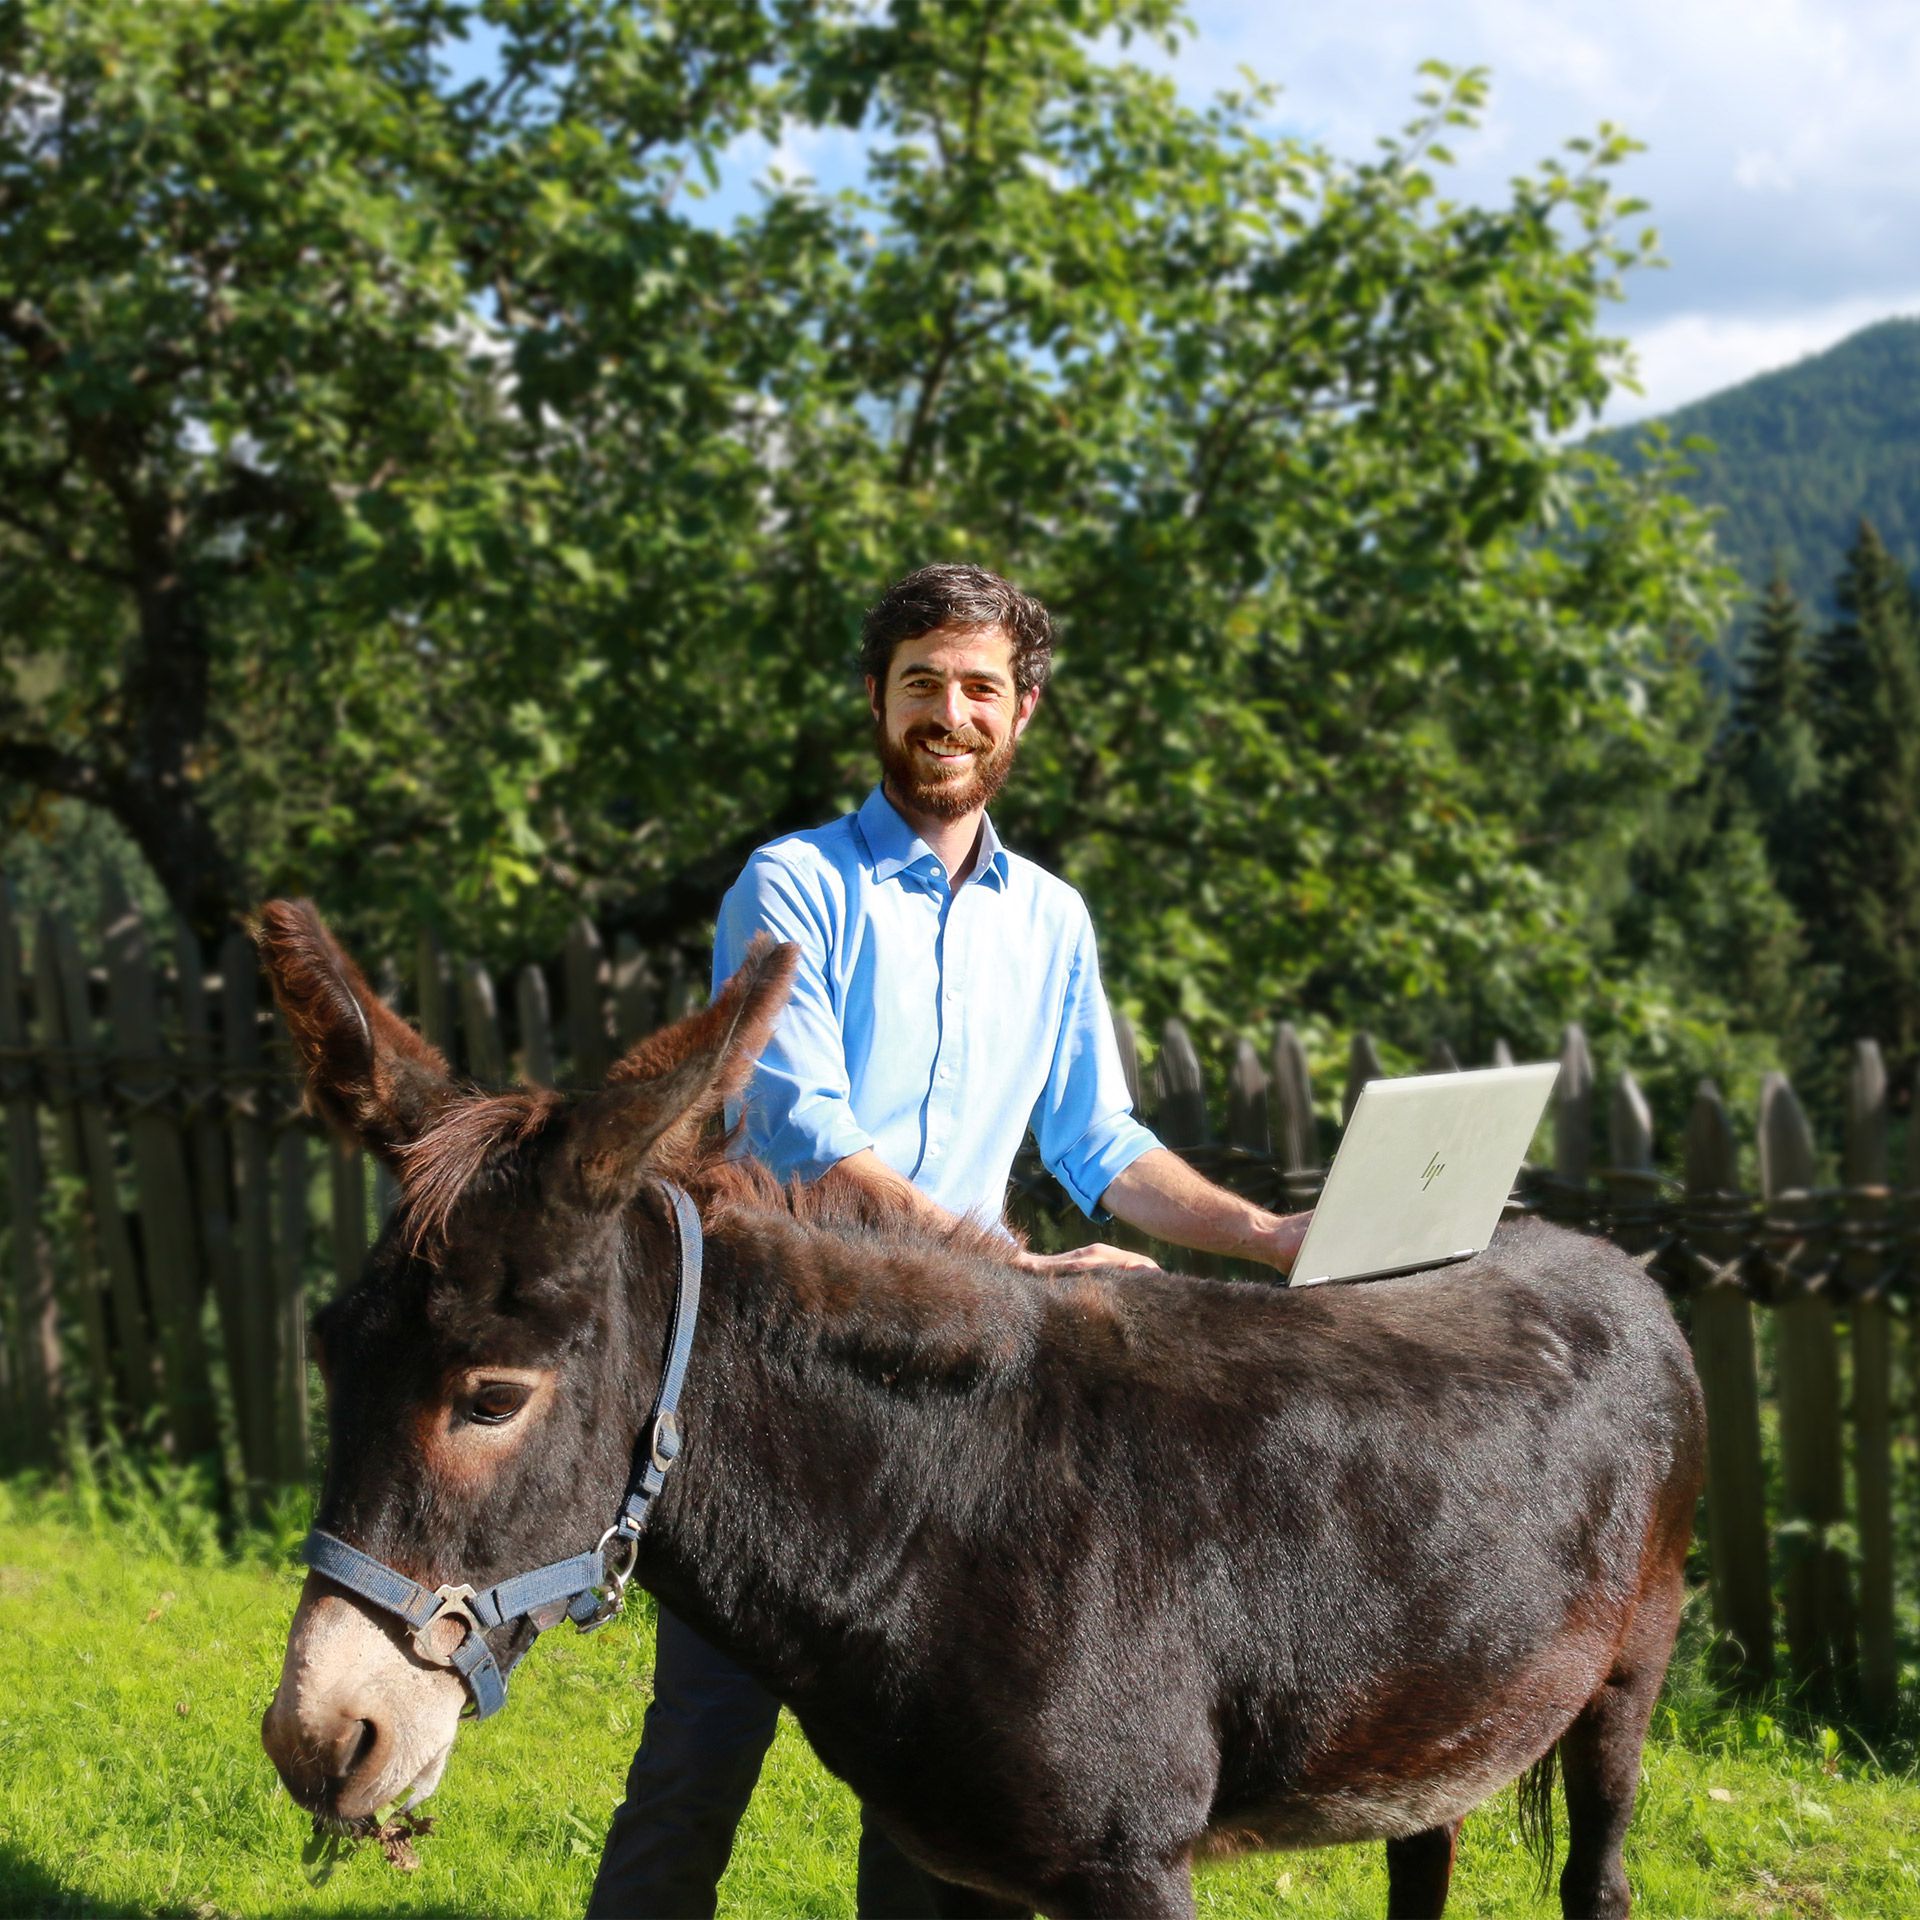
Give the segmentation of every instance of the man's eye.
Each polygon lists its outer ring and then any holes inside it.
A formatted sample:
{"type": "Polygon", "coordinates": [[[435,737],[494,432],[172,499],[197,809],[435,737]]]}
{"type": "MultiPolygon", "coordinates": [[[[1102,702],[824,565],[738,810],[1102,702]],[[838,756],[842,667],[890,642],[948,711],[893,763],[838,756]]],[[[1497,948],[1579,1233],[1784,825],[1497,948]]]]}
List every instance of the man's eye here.
{"type": "Polygon", "coordinates": [[[514,1383],[496,1382],[482,1385],[473,1394],[467,1410],[469,1419],[484,1424],[501,1424],[513,1418],[525,1405],[531,1394],[530,1387],[514,1383]]]}

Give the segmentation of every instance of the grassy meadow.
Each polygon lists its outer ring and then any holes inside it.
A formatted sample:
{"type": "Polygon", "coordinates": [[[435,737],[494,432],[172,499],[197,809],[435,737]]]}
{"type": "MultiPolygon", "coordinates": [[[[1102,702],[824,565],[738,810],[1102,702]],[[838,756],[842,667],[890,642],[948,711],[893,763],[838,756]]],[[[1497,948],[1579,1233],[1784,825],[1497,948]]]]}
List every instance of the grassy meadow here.
{"type": "MultiPolygon", "coordinates": [[[[514,1679],[511,1712],[464,1732],[409,1872],[363,1845],[331,1866],[303,1863],[310,1825],[280,1790],[256,1738],[301,1579],[285,1551],[298,1519],[227,1554],[190,1501],[130,1510],[80,1495],[0,1482],[0,1914],[77,1916],[570,1915],[580,1911],[648,1698],[652,1621],[644,1603],[599,1636],[548,1635],[514,1679]]],[[[1920,1911],[1920,1778],[1789,1712],[1726,1711],[1711,1698],[1692,1634],[1654,1728],[1628,1861],[1642,1916],[1908,1916],[1920,1911]]],[[[720,1895],[723,1916],[852,1915],[855,1806],[785,1721],[720,1895]]],[[[1253,1857],[1202,1871],[1197,1888],[1202,1915],[1344,1920],[1385,1911],[1380,1848],[1253,1857]]],[[[1509,1793],[1471,1817],[1464,1832],[1452,1910],[1466,1915],[1543,1916],[1509,1793]]]]}

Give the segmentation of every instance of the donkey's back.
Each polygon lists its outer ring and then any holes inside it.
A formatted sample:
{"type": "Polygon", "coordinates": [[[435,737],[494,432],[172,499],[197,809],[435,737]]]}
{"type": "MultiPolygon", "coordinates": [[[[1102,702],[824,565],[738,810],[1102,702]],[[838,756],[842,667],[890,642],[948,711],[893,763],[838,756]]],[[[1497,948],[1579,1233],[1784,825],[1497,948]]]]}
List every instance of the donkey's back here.
{"type": "Polygon", "coordinates": [[[1006,1891],[1078,1884],[1114,1837],[1160,1858],[1383,1838],[1397,1867],[1393,1913],[1438,1911],[1459,1819],[1562,1743],[1570,1798],[1569,1913],[1625,1911],[1617,1853],[1648,1715],[1671,1648],[1704,1434],[1686,1346],[1658,1289],[1617,1249],[1539,1223],[1515,1222],[1474,1262],[1398,1280],[1303,1290],[1127,1275],[1060,1285],[1047,1300],[1028,1393],[1009,1399],[1000,1481],[972,1524],[922,1544],[903,1617],[920,1623],[869,1695],[879,1725],[799,1712],[825,1753],[939,1870],[977,1880],[981,1845],[1025,1863],[1006,1891]],[[902,1702],[897,1726],[874,1701],[902,1702]]]}

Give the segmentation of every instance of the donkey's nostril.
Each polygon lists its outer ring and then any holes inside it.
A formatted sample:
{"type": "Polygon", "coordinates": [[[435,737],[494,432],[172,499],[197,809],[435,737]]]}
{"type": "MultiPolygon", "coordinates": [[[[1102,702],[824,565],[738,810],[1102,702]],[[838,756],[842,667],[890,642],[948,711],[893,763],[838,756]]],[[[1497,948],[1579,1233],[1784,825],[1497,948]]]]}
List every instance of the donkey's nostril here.
{"type": "Polygon", "coordinates": [[[329,1771],[336,1786],[350,1782],[371,1755],[378,1739],[378,1727],[370,1719],[355,1719],[344,1722],[331,1746],[329,1771]]]}

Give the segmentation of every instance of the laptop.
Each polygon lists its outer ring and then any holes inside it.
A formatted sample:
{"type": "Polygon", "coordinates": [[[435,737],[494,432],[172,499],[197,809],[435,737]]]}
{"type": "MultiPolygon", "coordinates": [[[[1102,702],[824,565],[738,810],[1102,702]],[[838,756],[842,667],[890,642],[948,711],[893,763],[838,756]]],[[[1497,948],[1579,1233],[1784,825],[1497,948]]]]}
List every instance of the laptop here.
{"type": "Polygon", "coordinates": [[[1555,1062],[1371,1081],[1364,1087],[1340,1142],[1293,1270],[1292,1286],[1391,1276],[1469,1258],[1488,1246],[1560,1070],[1555,1062]]]}

